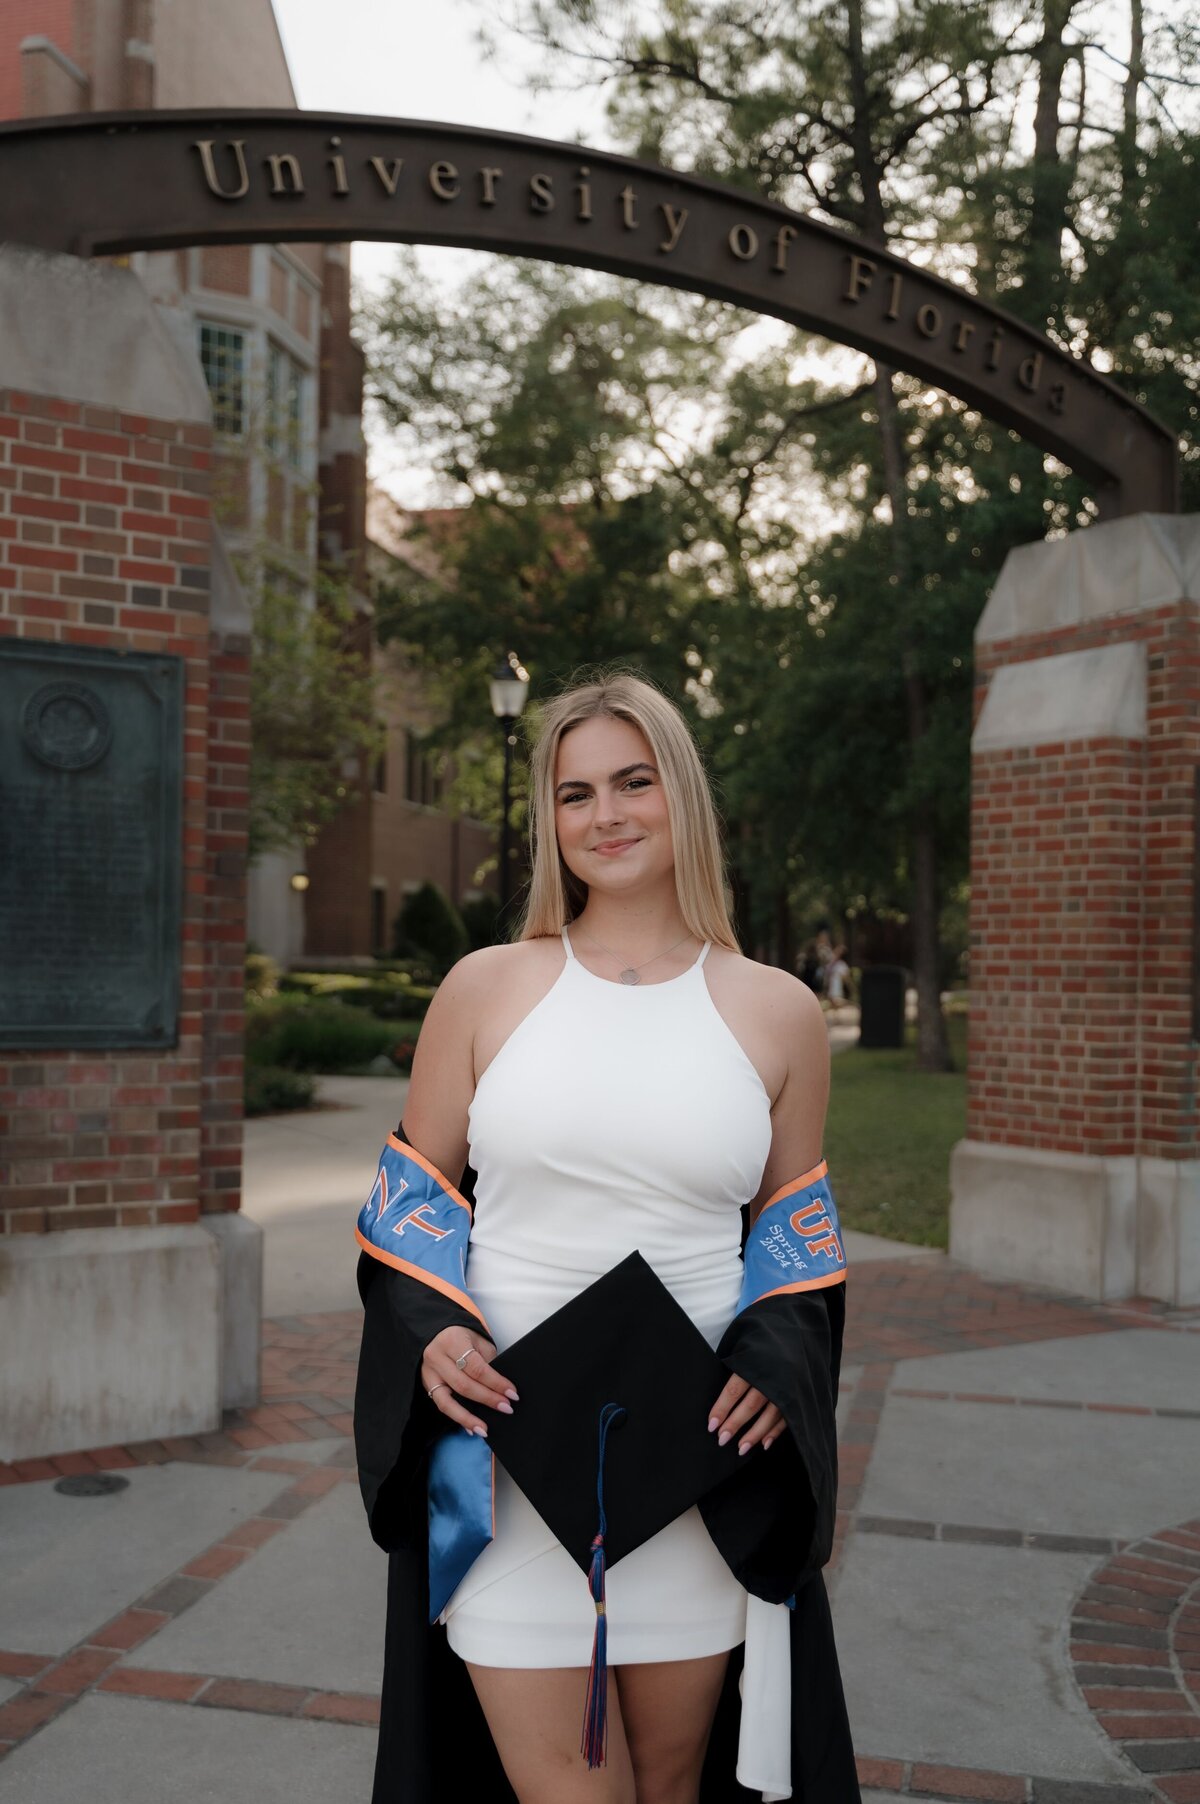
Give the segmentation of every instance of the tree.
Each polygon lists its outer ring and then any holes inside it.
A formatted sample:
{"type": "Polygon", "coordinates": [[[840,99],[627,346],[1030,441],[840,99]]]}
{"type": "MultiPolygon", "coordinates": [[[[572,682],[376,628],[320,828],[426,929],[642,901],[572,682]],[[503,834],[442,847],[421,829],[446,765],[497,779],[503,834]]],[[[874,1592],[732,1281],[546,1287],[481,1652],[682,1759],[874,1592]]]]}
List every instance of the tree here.
{"type": "Polygon", "coordinates": [[[270,850],[313,843],[319,831],[358,790],[361,766],[381,749],[375,682],[355,611],[345,588],[327,576],[320,578],[315,606],[293,585],[265,578],[253,604],[251,663],[251,727],[249,847],[252,858],[270,850]]]}
{"type": "MultiPolygon", "coordinates": [[[[623,149],[747,185],[940,263],[946,271],[975,281],[1078,350],[1107,310],[1095,355],[1181,426],[1195,427],[1195,230],[1166,197],[1195,156],[1176,132],[1160,197],[1142,162],[1138,106],[1149,55],[1140,0],[1132,0],[1131,45],[1117,128],[1091,116],[1086,70],[1106,49],[1082,36],[1097,10],[1081,0],[1042,0],[1026,11],[999,0],[926,0],[904,7],[853,0],[775,7],[753,0],[664,0],[655,9],[617,10],[585,0],[517,0],[506,20],[547,52],[547,73],[608,84],[610,122],[623,149]],[[1135,324],[1163,263],[1171,266],[1168,351],[1135,324]],[[1150,280],[1127,257],[1130,239],[1159,256],[1144,233],[1169,212],[1171,245],[1150,280]],[[1032,143],[1023,155],[1016,127],[1032,82],[1032,143]],[[1115,196],[1108,189],[1114,145],[1123,180],[1115,196]],[[1064,139],[1068,96],[1075,109],[1073,141],[1064,139]]],[[[848,533],[864,556],[831,542],[809,568],[817,618],[832,605],[857,612],[866,634],[817,626],[808,662],[789,653],[785,713],[861,683],[877,702],[859,731],[887,719],[894,749],[908,746],[900,786],[886,784],[887,763],[844,734],[840,743],[874,769],[883,818],[903,828],[898,867],[912,914],[921,1064],[936,1069],[947,1057],[938,998],[938,917],[964,837],[965,807],[949,816],[944,806],[946,758],[966,743],[970,617],[1007,546],[1089,518],[1086,490],[1028,447],[877,365],[873,373],[872,443],[854,447],[856,506],[848,533]],[[987,510],[979,532],[967,521],[940,537],[966,500],[987,510]],[[833,582],[854,566],[854,600],[833,582]],[[956,646],[946,659],[946,627],[956,646]]],[[[848,412],[821,431],[844,478],[848,412]]],[[[1184,27],[1168,45],[1177,68],[1195,60],[1195,39],[1184,27]]],[[[854,776],[844,756],[828,781],[839,798],[854,793],[854,776]]],[[[777,794],[764,785],[760,815],[777,794]]],[[[1159,131],[1150,170],[1166,147],[1159,131]]]]}

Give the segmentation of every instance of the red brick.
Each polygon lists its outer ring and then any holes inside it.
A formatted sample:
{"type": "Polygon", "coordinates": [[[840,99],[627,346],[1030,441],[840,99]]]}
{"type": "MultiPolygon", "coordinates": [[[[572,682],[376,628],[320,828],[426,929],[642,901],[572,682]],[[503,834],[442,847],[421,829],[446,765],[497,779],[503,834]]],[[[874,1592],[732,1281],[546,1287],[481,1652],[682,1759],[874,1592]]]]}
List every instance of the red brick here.
{"type": "Polygon", "coordinates": [[[248,1710],[258,1713],[290,1716],[298,1714],[309,1694],[306,1689],[265,1682],[236,1679],[215,1679],[199,1700],[206,1706],[248,1710]]]}
{"type": "Polygon", "coordinates": [[[50,1720],[66,1707],[67,1700],[61,1696],[28,1691],[0,1706],[0,1741],[20,1741],[50,1720]]]}
{"type": "Polygon", "coordinates": [[[904,1771],[903,1763],[897,1761],[858,1756],[856,1763],[859,1782],[864,1786],[897,1788],[903,1783],[904,1771]]]}
{"type": "Polygon", "coordinates": [[[97,1689],[104,1692],[169,1701],[191,1702],[208,1682],[206,1676],[126,1667],[119,1667],[110,1672],[100,1683],[97,1689]]]}
{"type": "Polygon", "coordinates": [[[1200,1804],[1200,1772],[1171,1775],[1155,1775],[1156,1784],[1163,1796],[1174,1804],[1200,1804]]]}
{"type": "Polygon", "coordinates": [[[248,1556],[250,1550],[231,1545],[227,1546],[219,1545],[208,1550],[182,1568],[182,1572],[185,1576],[208,1579],[219,1579],[242,1563],[248,1556]]]}
{"type": "Polygon", "coordinates": [[[377,1725],[380,1719],[380,1703],[378,1698],[355,1694],[319,1693],[309,1699],[303,1708],[302,1716],[324,1720],[365,1725],[377,1725]]]}
{"type": "Polygon", "coordinates": [[[257,1548],[287,1527],[285,1521],[262,1518],[252,1518],[226,1533],[224,1540],[225,1545],[250,1549],[257,1548]]]}
{"type": "Polygon", "coordinates": [[[131,1607],[91,1637],[91,1644],[100,1648],[128,1651],[139,1645],[172,1619],[168,1614],[131,1607]]]}
{"type": "Polygon", "coordinates": [[[34,1689],[39,1692],[48,1692],[64,1696],[76,1696],[91,1686],[113,1664],[116,1654],[113,1650],[89,1646],[77,1650],[35,1680],[34,1689]]]}
{"type": "Polygon", "coordinates": [[[1025,1781],[1019,1778],[971,1770],[927,1765],[914,1765],[910,1789],[915,1793],[922,1793],[959,1800],[985,1800],[1000,1804],[1023,1804],[1026,1796],[1025,1781]]]}
{"type": "Polygon", "coordinates": [[[16,1679],[31,1679],[35,1677],[53,1662],[53,1656],[4,1651],[0,1651],[0,1676],[16,1679]]]}

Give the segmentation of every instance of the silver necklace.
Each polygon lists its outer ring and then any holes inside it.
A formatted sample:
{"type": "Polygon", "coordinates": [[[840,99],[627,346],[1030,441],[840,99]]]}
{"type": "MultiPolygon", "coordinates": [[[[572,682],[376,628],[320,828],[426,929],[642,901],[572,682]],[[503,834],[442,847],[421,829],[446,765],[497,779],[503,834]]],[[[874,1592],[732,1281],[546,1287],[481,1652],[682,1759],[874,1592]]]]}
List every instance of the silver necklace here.
{"type": "MultiPolygon", "coordinates": [[[[649,965],[661,959],[693,936],[689,931],[665,950],[644,961],[637,967],[627,965],[619,973],[618,982],[628,986],[640,985],[641,981],[640,972],[649,965]]],[[[595,939],[591,942],[620,962],[622,956],[595,939]]]]}

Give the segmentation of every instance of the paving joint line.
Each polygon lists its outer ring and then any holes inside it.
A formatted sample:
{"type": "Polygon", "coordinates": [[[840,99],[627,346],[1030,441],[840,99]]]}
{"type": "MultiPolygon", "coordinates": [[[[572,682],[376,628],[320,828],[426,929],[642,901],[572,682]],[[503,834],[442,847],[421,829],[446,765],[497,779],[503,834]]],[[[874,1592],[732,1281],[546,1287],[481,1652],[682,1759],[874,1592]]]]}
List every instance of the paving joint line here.
{"type": "Polygon", "coordinates": [[[1077,1410],[1086,1412],[1200,1421],[1200,1410],[1163,1406],[1100,1402],[1087,1400],[1027,1397],[1013,1395],[955,1391],[897,1386],[891,1392],[891,1396],[931,1401],[949,1401],[1026,1408],[1051,1408],[1077,1410]]]}
{"type": "Polygon", "coordinates": [[[150,1641],[163,1628],[203,1598],[322,1497],[346,1482],[357,1482],[357,1473],[339,1459],[340,1448],[325,1463],[306,1463],[291,1483],[164,1579],[158,1581],[116,1615],[80,1639],[64,1653],[50,1656],[0,1651],[0,1675],[26,1678],[22,1689],[0,1706],[0,1758],[18,1747],[92,1691],[102,1688],[101,1681],[116,1669],[122,1656],[150,1641]]]}

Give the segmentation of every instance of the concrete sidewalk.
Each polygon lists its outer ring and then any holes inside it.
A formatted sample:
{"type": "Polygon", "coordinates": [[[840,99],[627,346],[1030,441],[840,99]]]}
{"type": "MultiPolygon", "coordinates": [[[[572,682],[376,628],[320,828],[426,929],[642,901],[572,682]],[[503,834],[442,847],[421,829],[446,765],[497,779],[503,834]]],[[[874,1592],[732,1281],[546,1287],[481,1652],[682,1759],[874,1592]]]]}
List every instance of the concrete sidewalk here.
{"type": "MultiPolygon", "coordinates": [[[[854,1236],[841,1422],[842,1505],[831,1588],[866,1799],[875,1804],[911,1797],[1038,1804],[1197,1804],[1200,1776],[1200,1321],[1149,1306],[1103,1307],[976,1279],[937,1255],[854,1236]]],[[[325,1110],[249,1124],[246,1210],[266,1228],[268,1306],[262,1407],[229,1415],[221,1433],[0,1468],[0,1800],[60,1804],[85,1793],[105,1804],[347,1804],[369,1797],[383,1627],[383,1558],[366,1537],[348,1433],[358,1329],[349,1225],[373,1174],[379,1144],[401,1110],[404,1086],[387,1079],[324,1081],[325,1110]],[[73,1497],[55,1489],[65,1475],[100,1472],[129,1481],[117,1494],[73,1497]]]]}

